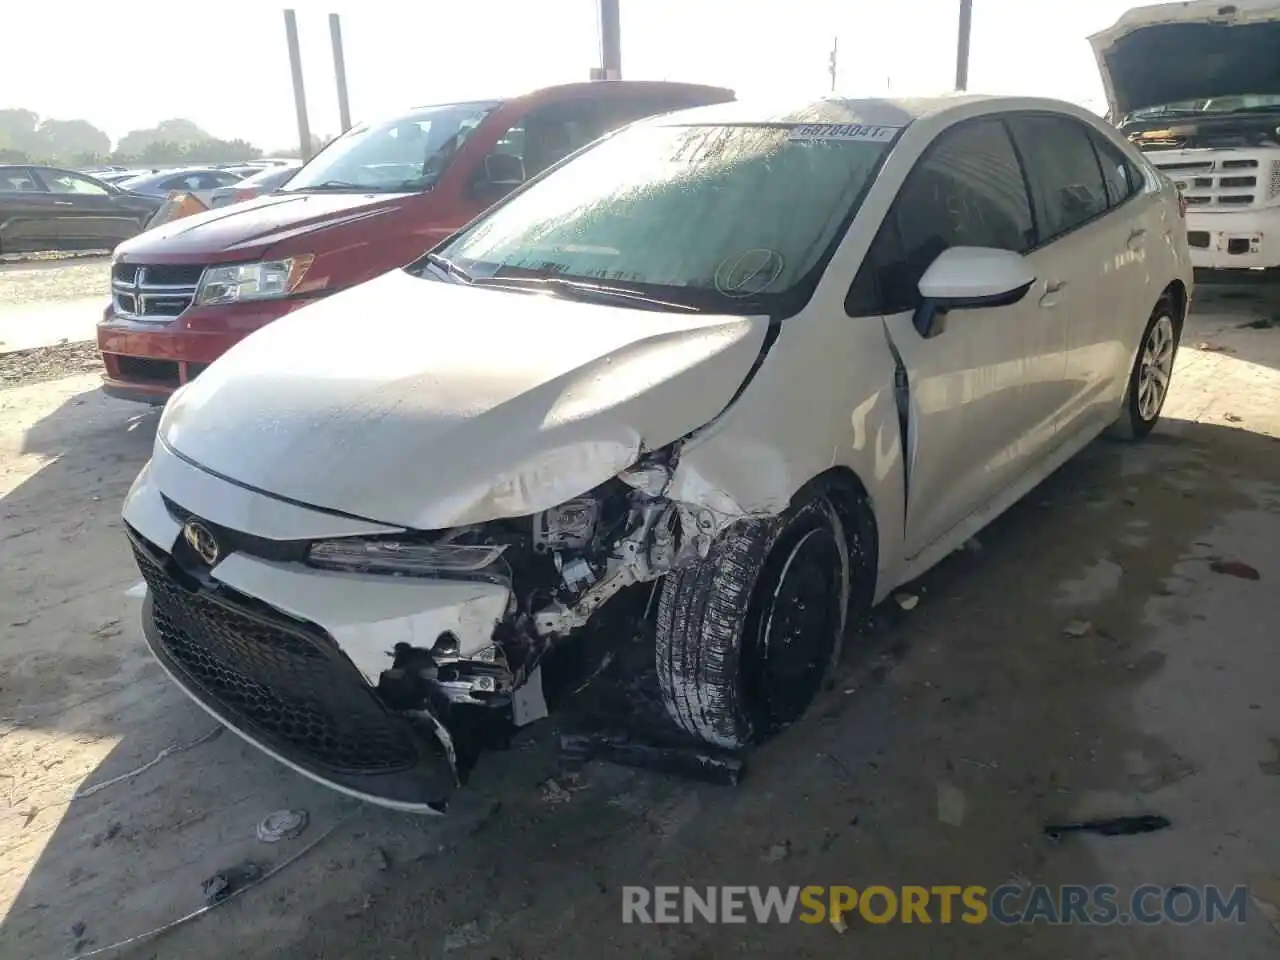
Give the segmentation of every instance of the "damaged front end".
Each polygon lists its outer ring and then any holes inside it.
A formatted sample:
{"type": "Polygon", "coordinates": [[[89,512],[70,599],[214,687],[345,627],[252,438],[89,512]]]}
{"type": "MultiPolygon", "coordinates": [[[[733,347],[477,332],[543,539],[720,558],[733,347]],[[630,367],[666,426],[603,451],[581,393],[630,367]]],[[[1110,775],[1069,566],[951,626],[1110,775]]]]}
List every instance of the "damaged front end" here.
{"type": "MultiPolygon", "coordinates": [[[[306,542],[264,541],[197,517],[164,496],[156,511],[181,528],[169,554],[129,523],[135,557],[148,587],[143,619],[147,644],[173,680],[214,716],[274,758],[331,787],[384,806],[420,812],[442,812],[485,748],[503,744],[514,730],[544,717],[561,688],[544,690],[543,663],[560,642],[585,628],[608,602],[630,586],[649,582],[705,553],[729,518],[665,498],[676,463],[674,448],[652,455],[592,490],[530,517],[497,519],[445,531],[337,538],[306,542]],[[328,594],[332,609],[352,608],[340,595],[372,586],[412,593],[401,607],[432,597],[412,618],[360,612],[344,630],[306,591],[328,594]],[[273,590],[245,579],[250,568],[269,571],[273,590]],[[386,626],[412,639],[366,642],[386,626]]],[[[125,516],[141,523],[149,514],[141,503],[152,497],[143,481],[125,516]]]]}
{"type": "Polygon", "coordinates": [[[362,573],[389,572],[386,557],[394,557],[398,575],[423,575],[486,581],[503,585],[509,590],[507,607],[496,623],[474,623],[463,637],[456,628],[443,630],[429,649],[398,643],[392,665],[380,675],[377,690],[387,704],[401,710],[429,709],[451,727],[470,728],[473,709],[501,710],[516,728],[540,719],[548,713],[539,669],[547,652],[585,627],[606,604],[628,587],[653,581],[682,564],[708,552],[712,537],[728,519],[663,497],[676,462],[670,451],[651,456],[595,489],[527,518],[494,520],[436,534],[420,543],[397,540],[329,541],[312,546],[311,564],[362,573]]]}

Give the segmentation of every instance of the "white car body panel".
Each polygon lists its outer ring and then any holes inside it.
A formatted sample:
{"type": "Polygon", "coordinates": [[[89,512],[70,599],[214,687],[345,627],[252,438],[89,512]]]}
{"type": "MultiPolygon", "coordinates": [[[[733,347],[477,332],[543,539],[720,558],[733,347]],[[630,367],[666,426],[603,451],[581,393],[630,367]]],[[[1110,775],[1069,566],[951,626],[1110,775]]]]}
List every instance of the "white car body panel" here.
{"type": "Polygon", "coordinates": [[[167,404],[159,429],[161,441],[200,466],[254,488],[316,507],[417,529],[440,529],[547,509],[608,479],[649,450],[660,448],[716,416],[728,404],[758,355],[767,320],[636,310],[429,282],[396,271],[300,311],[301,325],[289,315],[240,342],[167,404]],[[349,334],[352,315],[364,318],[360,337],[349,334]]]}
{"type": "MultiPolygon", "coordinates": [[[[996,113],[1049,110],[1088,125],[1141,164],[1134,149],[1090,112],[1053,101],[967,96],[939,100],[918,109],[802,311],[782,321],[771,344],[767,319],[627,309],[426,280],[397,272],[296,312],[247,338],[173,397],[163,416],[154,456],[126,500],[124,518],[142,537],[168,552],[182,532],[159,494],[208,521],[271,540],[305,540],[439,529],[537,513],[593,489],[652,451],[685,438],[664,497],[720,529],[740,518],[777,516],[808,483],[836,471],[858,478],[877,523],[876,601],[959,547],[1117,418],[1145,324],[1162,291],[1179,281],[1189,296],[1193,277],[1173,188],[1150,171],[1143,195],[1027,255],[1036,278],[1025,298],[1011,306],[952,311],[940,336],[923,340],[908,313],[853,318],[843,302],[879,226],[921,152],[952,125],[996,113]],[[909,383],[908,435],[901,436],[896,373],[900,359],[909,383]],[[348,335],[353,314],[366,324],[361,339],[348,335]]],[[[214,580],[327,631],[372,685],[387,667],[396,642],[426,648],[445,630],[459,635],[465,653],[485,647],[512,594],[496,584],[326,571],[231,553],[209,570],[214,580]]]]}

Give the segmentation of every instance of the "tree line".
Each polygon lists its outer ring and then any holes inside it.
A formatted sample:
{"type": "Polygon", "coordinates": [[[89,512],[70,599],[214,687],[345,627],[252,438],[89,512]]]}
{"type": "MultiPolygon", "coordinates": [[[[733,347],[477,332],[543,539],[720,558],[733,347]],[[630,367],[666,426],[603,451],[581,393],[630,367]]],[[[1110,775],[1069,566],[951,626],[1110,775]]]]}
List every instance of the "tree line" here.
{"type": "MultiPolygon", "coordinates": [[[[69,167],[86,167],[110,164],[149,166],[164,164],[237,162],[257,159],[264,155],[261,149],[242,139],[224,140],[214,137],[189,120],[173,119],[163,121],[156,126],[129,132],[113,147],[110,136],[85,120],[59,120],[41,117],[33,111],[19,108],[0,110],[0,163],[41,163],[69,167]]],[[[296,155],[296,149],[272,154],[278,156],[296,155]]]]}

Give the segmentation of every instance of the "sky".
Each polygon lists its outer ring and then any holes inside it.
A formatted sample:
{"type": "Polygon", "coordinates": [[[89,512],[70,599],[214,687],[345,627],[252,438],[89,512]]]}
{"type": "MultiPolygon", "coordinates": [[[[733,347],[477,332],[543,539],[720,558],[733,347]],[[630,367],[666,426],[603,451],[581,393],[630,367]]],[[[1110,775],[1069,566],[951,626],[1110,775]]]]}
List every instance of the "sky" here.
{"type": "MultiPolygon", "coordinates": [[[[296,144],[297,134],[282,7],[262,0],[219,0],[197,5],[164,0],[115,0],[76,8],[73,20],[51,19],[42,3],[0,4],[0,107],[26,107],[46,117],[89,120],[114,138],[172,117],[190,118],[218,138],[246,138],[267,149],[296,144]]],[[[707,82],[733,87],[741,98],[822,95],[831,90],[827,64],[833,38],[839,40],[838,92],[856,96],[931,94],[953,87],[959,0],[621,0],[623,78],[707,82]]],[[[585,80],[598,61],[597,0],[498,0],[464,3],[387,0],[292,0],[298,17],[310,126],[315,134],[336,134],[339,127],[327,14],[341,14],[351,109],[356,120],[416,105],[512,94],[552,83],[585,80]]],[[[1087,35],[1111,25],[1135,0],[1074,0],[1060,5],[1038,0],[974,0],[969,90],[1040,95],[1070,100],[1103,112],[1105,103],[1087,35]]]]}

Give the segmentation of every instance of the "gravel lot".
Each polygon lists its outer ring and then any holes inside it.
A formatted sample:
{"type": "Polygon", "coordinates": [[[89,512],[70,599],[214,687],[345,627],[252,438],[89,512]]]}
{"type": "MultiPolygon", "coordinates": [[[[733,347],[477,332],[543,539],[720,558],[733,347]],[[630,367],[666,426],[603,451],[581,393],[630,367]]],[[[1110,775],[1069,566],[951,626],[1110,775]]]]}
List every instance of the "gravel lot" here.
{"type": "MultiPolygon", "coordinates": [[[[153,441],[155,411],[103,398],[74,347],[43,363],[0,357],[0,553],[0,958],[65,958],[159,927],[200,907],[204,879],[248,861],[277,874],[219,909],[113,956],[211,960],[231,955],[289,958],[680,958],[833,956],[1253,960],[1280,951],[1279,713],[1274,680],[1280,673],[1280,330],[1264,328],[1275,307],[1264,290],[1205,292],[1185,337],[1165,422],[1146,445],[1095,444],[913,591],[920,603],[909,613],[891,605],[849,650],[836,683],[807,719],[750,758],[748,778],[736,789],[713,788],[598,764],[566,777],[553,754],[554,717],[509,752],[486,757],[447,820],[412,818],[346,802],[224,734],[165,679],[139,640],[137,579],[119,523],[119,504],[153,441]],[[998,884],[1006,882],[1250,885],[1247,923],[1194,928],[893,926],[805,927],[623,926],[620,888],[626,884],[998,884]],[[1119,813],[1161,813],[1173,826],[1147,836],[1045,840],[1045,822],[1119,813]],[[277,808],[306,808],[311,822],[299,838],[270,846],[254,839],[255,823],[277,808]],[[1254,569],[1257,581],[1214,571],[1254,569]],[[142,769],[169,747],[194,744],[142,769]]],[[[64,266],[69,285],[102,283],[104,264],[64,266]]]]}
{"type": "Polygon", "coordinates": [[[110,276],[110,261],[107,257],[75,258],[0,261],[0,307],[17,307],[34,304],[98,297],[105,300],[108,295],[110,276]]]}

